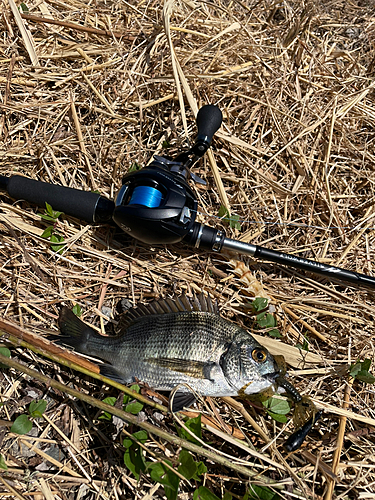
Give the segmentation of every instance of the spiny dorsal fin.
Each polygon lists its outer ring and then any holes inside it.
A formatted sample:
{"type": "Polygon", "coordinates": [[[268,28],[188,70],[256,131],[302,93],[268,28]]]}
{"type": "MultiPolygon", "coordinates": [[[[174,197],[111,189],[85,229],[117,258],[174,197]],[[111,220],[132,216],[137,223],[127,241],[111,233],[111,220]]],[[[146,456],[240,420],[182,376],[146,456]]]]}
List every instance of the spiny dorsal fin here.
{"type": "Polygon", "coordinates": [[[150,315],[158,315],[182,312],[187,312],[198,311],[219,314],[217,303],[213,303],[209,295],[205,296],[202,292],[198,295],[194,295],[191,299],[184,294],[175,298],[157,299],[146,305],[142,304],[128,310],[121,314],[117,328],[118,331],[123,330],[128,327],[131,322],[138,318],[150,315]]]}

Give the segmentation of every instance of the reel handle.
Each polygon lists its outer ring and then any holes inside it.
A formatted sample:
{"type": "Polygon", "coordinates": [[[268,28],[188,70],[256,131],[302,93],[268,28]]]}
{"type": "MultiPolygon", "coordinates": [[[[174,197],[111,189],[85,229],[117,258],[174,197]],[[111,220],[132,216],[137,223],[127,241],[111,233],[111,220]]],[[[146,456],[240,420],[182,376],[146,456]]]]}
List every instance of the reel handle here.
{"type": "Polygon", "coordinates": [[[222,120],[223,118],[221,110],[215,105],[206,105],[199,109],[196,120],[198,131],[197,138],[192,150],[194,154],[200,157],[207,151],[211,143],[213,136],[221,126],[222,120]]]}

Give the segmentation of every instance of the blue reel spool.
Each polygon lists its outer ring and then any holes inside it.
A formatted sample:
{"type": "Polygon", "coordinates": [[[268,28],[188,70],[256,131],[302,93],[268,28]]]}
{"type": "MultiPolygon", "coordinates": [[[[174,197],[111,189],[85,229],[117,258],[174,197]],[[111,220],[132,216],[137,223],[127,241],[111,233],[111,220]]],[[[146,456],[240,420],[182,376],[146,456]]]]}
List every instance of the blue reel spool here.
{"type": "Polygon", "coordinates": [[[155,188],[148,186],[137,186],[134,190],[128,205],[136,205],[136,204],[148,207],[149,208],[155,208],[160,206],[163,196],[161,192],[155,188]]]}

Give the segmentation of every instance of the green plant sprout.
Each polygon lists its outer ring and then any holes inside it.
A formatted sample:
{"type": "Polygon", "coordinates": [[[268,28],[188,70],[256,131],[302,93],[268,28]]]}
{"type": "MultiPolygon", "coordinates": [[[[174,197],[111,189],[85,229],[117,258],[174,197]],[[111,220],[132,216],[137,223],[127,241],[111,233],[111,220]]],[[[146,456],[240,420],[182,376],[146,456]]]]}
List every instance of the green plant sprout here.
{"type": "Polygon", "coordinates": [[[363,361],[357,361],[356,363],[352,364],[349,370],[350,376],[354,379],[358,380],[364,383],[371,384],[375,383],[375,378],[369,371],[371,364],[371,359],[366,359],[363,361]]]}
{"type": "Polygon", "coordinates": [[[80,317],[82,314],[82,310],[80,306],[77,303],[73,306],[72,311],[77,317],[80,317]]]}
{"type": "Polygon", "coordinates": [[[222,220],[223,222],[228,223],[230,228],[235,229],[241,231],[241,225],[239,221],[239,216],[237,215],[229,214],[228,210],[225,206],[221,205],[219,210],[218,215],[222,220]]]}
{"type": "Polygon", "coordinates": [[[47,405],[47,401],[43,400],[35,401],[31,402],[28,409],[28,414],[23,414],[17,417],[11,427],[10,431],[20,435],[27,434],[31,429],[33,425],[33,419],[42,417],[47,405]]]}
{"type": "MultiPolygon", "coordinates": [[[[130,395],[125,394],[123,397],[123,410],[136,416],[143,408],[144,404],[138,401],[133,401],[130,395]]],[[[116,397],[109,396],[104,399],[103,398],[103,402],[108,404],[114,406],[117,400],[116,397]]],[[[99,417],[100,420],[105,420],[109,421],[112,419],[112,415],[108,412],[103,412],[99,417]]],[[[134,384],[129,388],[134,392],[138,394],[140,393],[140,388],[138,384],[134,384]]]]}
{"type": "Polygon", "coordinates": [[[250,305],[253,313],[256,314],[255,320],[258,329],[268,329],[268,334],[272,337],[279,338],[283,337],[277,327],[277,320],[275,316],[265,310],[268,306],[268,298],[257,297],[250,305]]]}
{"type": "Polygon", "coordinates": [[[262,403],[266,410],[269,415],[275,420],[282,423],[286,423],[288,419],[286,415],[290,412],[291,408],[289,403],[286,399],[282,399],[278,397],[272,397],[262,403]]]}
{"type": "Polygon", "coordinates": [[[53,210],[51,206],[46,201],[45,205],[46,205],[45,213],[41,214],[41,218],[45,220],[53,223],[53,225],[48,226],[44,231],[41,236],[44,238],[49,240],[52,244],[51,246],[52,250],[60,254],[62,253],[64,245],[62,244],[64,240],[63,236],[58,233],[55,228],[57,223],[58,218],[64,213],[62,212],[53,210]]]}

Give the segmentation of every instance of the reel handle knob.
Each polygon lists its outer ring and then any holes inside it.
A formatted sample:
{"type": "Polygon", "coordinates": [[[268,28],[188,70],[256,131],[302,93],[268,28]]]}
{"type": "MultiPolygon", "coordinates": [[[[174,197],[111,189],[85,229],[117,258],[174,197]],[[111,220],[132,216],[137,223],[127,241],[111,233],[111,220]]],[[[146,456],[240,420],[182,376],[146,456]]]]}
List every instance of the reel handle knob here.
{"type": "Polygon", "coordinates": [[[201,157],[206,152],[210,145],[214,134],[215,134],[221,125],[223,117],[220,109],[214,105],[204,105],[198,112],[196,120],[198,131],[196,142],[192,149],[194,154],[201,157]]]}

